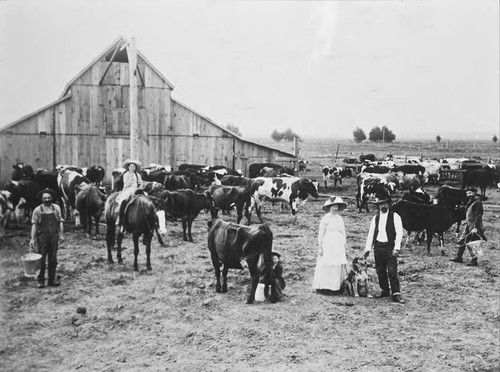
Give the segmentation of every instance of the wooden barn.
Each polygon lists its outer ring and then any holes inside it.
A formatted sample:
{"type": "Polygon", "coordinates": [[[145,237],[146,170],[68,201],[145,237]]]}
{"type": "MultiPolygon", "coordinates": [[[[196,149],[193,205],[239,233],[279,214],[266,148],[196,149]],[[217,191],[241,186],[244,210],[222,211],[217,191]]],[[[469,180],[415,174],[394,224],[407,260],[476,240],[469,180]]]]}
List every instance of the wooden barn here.
{"type": "Polygon", "coordinates": [[[260,162],[271,162],[289,165],[295,159],[294,154],[288,153],[245,140],[172,98],[171,93],[174,87],[135,47],[135,41],[120,37],[66,85],[60,97],[50,104],[0,129],[0,182],[4,183],[11,178],[13,164],[20,162],[32,165],[35,170],[39,168],[53,169],[58,164],[83,166],[102,165],[106,170],[106,178],[109,179],[112,170],[121,166],[125,159],[131,157],[138,159],[145,165],[152,163],[170,165],[174,170],[182,163],[214,165],[222,165],[241,170],[247,175],[249,164],[260,162]],[[130,72],[130,66],[137,67],[130,72]]]}

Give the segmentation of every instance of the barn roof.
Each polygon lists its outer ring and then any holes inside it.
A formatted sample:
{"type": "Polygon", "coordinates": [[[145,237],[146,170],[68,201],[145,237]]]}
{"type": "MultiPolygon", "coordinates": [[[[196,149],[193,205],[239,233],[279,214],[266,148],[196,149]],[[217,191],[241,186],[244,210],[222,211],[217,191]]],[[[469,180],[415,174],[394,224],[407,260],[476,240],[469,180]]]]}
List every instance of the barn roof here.
{"type": "Polygon", "coordinates": [[[226,128],[216,123],[209,118],[201,114],[194,110],[190,107],[171,97],[172,101],[184,107],[195,114],[199,116],[213,125],[219,128],[230,135],[238,139],[239,141],[248,143],[257,146],[275,151],[287,156],[294,158],[293,154],[280,150],[273,148],[244,139],[232,132],[226,128]]]}
{"type": "Polygon", "coordinates": [[[0,129],[0,133],[6,132],[8,129],[14,126],[19,123],[24,121],[50,108],[70,98],[71,98],[71,93],[70,93],[65,96],[60,98],[53,102],[45,106],[18,119],[13,122],[12,122],[0,129]]]}
{"type": "MultiPolygon", "coordinates": [[[[59,98],[64,97],[68,92],[71,86],[96,63],[101,60],[105,56],[116,61],[127,61],[128,63],[128,58],[124,49],[129,42],[127,38],[123,36],[119,36],[113,43],[100,54],[88,65],[78,74],[69,82],[68,82],[59,98]]],[[[167,84],[169,88],[173,90],[174,86],[163,76],[159,70],[155,68],[139,50],[137,50],[137,55],[167,84]]]]}

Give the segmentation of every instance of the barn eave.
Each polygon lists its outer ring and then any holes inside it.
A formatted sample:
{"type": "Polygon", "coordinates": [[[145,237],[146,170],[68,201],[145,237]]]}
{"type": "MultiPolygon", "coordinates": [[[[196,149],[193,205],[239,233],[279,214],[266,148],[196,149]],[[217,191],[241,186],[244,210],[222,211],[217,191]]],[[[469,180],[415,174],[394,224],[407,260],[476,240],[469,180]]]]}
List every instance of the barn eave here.
{"type": "Polygon", "coordinates": [[[20,123],[25,121],[38,114],[54,106],[71,98],[71,93],[68,94],[47,105],[31,113],[24,116],[19,119],[12,122],[4,127],[0,130],[0,134],[4,134],[8,132],[8,128],[9,129],[20,123]]]}

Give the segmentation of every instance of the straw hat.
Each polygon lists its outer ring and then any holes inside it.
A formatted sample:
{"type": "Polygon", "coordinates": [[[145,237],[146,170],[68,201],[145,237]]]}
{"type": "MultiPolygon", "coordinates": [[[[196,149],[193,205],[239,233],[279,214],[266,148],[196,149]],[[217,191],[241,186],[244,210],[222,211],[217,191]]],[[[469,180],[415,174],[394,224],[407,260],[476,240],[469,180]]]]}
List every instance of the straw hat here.
{"type": "Polygon", "coordinates": [[[339,211],[343,210],[347,207],[347,203],[344,202],[341,197],[336,196],[332,196],[325,202],[322,208],[325,212],[328,212],[330,206],[334,205],[338,205],[339,211]]]}
{"type": "Polygon", "coordinates": [[[465,191],[468,192],[472,192],[477,193],[477,189],[474,188],[470,186],[466,188],[465,191]]]}
{"type": "Polygon", "coordinates": [[[273,251],[271,254],[271,256],[276,256],[280,259],[281,258],[281,254],[279,252],[273,251]]]}
{"type": "Polygon", "coordinates": [[[37,193],[37,199],[41,201],[42,201],[42,198],[43,194],[47,193],[51,195],[53,203],[54,202],[57,200],[57,194],[53,189],[49,188],[45,188],[37,193]]]}
{"type": "Polygon", "coordinates": [[[127,171],[130,164],[135,164],[138,171],[140,169],[142,165],[139,161],[131,159],[127,159],[123,164],[123,169],[124,167],[127,171]]]}

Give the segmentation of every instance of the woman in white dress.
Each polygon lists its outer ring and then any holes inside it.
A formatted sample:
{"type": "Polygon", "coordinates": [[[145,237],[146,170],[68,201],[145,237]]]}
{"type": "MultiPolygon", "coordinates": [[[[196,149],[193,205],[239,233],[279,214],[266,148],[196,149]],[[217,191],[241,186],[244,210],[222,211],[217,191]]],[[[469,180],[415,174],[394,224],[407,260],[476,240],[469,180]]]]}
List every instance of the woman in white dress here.
{"type": "MultiPolygon", "coordinates": [[[[127,159],[124,163],[123,167],[127,170],[122,174],[123,180],[123,189],[119,194],[116,199],[116,210],[120,211],[125,201],[128,201],[137,189],[142,188],[143,184],[142,179],[138,171],[140,170],[141,164],[140,162],[132,159],[127,159]]],[[[116,221],[116,225],[121,226],[120,212],[116,221]]]]}
{"type": "Polygon", "coordinates": [[[325,216],[321,219],[319,227],[318,240],[319,247],[317,261],[313,281],[313,288],[319,291],[324,290],[339,291],[342,283],[347,275],[347,262],[345,249],[346,241],[346,233],[344,221],[338,212],[344,210],[347,206],[341,197],[333,196],[327,200],[323,206],[323,210],[326,212],[325,216]]]}

